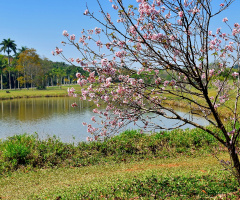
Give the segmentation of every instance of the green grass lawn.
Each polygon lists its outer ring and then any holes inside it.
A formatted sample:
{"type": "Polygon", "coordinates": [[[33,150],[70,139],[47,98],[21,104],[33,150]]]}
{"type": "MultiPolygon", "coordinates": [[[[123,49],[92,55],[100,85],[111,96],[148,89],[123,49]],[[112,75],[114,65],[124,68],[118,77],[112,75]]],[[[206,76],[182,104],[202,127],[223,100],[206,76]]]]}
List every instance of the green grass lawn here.
{"type": "MultiPolygon", "coordinates": [[[[3,199],[138,199],[202,199],[214,197],[220,194],[237,192],[237,183],[229,173],[218,163],[216,159],[211,156],[203,156],[194,158],[186,157],[163,159],[154,159],[137,161],[129,163],[124,162],[112,164],[98,165],[83,167],[62,168],[52,169],[40,169],[32,171],[20,172],[15,172],[8,176],[4,176],[0,178],[0,197],[3,199]]],[[[227,158],[224,153],[220,158],[227,158]]],[[[232,195],[231,199],[235,198],[232,195]]]]}
{"type": "Polygon", "coordinates": [[[215,156],[219,159],[229,160],[226,150],[219,145],[213,137],[198,129],[188,129],[186,130],[176,130],[167,132],[163,132],[151,135],[141,134],[137,131],[127,131],[121,134],[103,142],[81,142],[77,144],[66,144],[55,138],[50,138],[46,140],[39,140],[37,135],[24,135],[14,136],[0,142],[0,199],[120,199],[204,199],[216,197],[221,194],[228,194],[229,199],[238,199],[238,185],[236,180],[219,162],[215,156]]]}
{"type": "Polygon", "coordinates": [[[67,88],[72,87],[73,87],[80,90],[80,86],[78,85],[71,85],[69,86],[62,86],[60,87],[56,86],[52,87],[48,87],[44,90],[30,89],[32,88],[27,89],[23,89],[19,90],[18,89],[14,90],[15,89],[9,90],[0,90],[0,100],[18,98],[23,98],[42,97],[52,97],[65,96],[69,95],[67,93],[67,88]]]}

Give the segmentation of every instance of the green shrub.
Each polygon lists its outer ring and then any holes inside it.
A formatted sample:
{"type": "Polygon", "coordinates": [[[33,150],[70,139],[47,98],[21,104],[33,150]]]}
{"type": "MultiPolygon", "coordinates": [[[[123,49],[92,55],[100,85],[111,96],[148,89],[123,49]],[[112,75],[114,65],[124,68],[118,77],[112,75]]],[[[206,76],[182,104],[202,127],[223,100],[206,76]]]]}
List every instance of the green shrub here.
{"type": "Polygon", "coordinates": [[[2,173],[28,166],[34,168],[62,166],[81,166],[97,164],[109,162],[129,162],[133,160],[147,159],[174,157],[184,155],[190,155],[194,156],[206,153],[208,154],[220,146],[214,137],[199,129],[187,129],[185,130],[179,130],[167,131],[151,134],[142,134],[136,130],[129,130],[122,133],[105,141],[81,142],[76,145],[63,143],[56,137],[50,137],[45,140],[40,140],[37,134],[33,135],[29,135],[25,134],[21,135],[17,135],[0,142],[0,173],[2,173]]]}

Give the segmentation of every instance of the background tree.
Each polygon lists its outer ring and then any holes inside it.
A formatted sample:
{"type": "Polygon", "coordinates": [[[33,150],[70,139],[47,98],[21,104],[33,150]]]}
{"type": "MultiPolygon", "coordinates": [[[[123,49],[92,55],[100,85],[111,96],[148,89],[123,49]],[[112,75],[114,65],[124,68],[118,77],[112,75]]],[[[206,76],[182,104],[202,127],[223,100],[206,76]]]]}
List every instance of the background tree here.
{"type": "Polygon", "coordinates": [[[49,75],[50,70],[51,72],[51,62],[46,58],[42,58],[44,59],[40,59],[40,65],[37,69],[37,71],[35,77],[35,82],[38,89],[45,89],[45,88],[47,84],[49,85],[48,81],[49,75]]]}
{"type": "MultiPolygon", "coordinates": [[[[228,149],[231,161],[232,171],[240,183],[240,175],[239,150],[236,144],[240,135],[239,120],[239,111],[240,82],[235,78],[240,75],[232,70],[239,60],[239,41],[240,25],[236,22],[227,34],[221,28],[211,31],[210,26],[216,16],[230,6],[233,0],[226,0],[222,3],[216,0],[199,0],[187,1],[173,0],[155,1],[137,0],[138,6],[128,5],[129,1],[112,1],[112,9],[116,9],[117,24],[112,20],[112,16],[103,10],[99,0],[100,11],[105,21],[100,21],[100,17],[87,10],[83,13],[95,19],[100,23],[101,28],[96,27],[95,30],[83,30],[79,42],[75,42],[75,35],[69,35],[67,31],[62,31],[67,40],[65,44],[73,45],[80,51],[82,58],[72,59],[68,62],[75,62],[90,72],[89,77],[85,78],[81,73],[77,74],[79,85],[90,84],[87,89],[82,89],[82,99],[92,100],[98,107],[103,102],[107,104],[106,111],[102,112],[96,108],[92,111],[98,114],[101,118],[92,117],[92,121],[102,125],[101,129],[88,125],[88,131],[96,139],[107,136],[131,122],[141,121],[143,125],[139,124],[143,130],[167,129],[163,124],[153,122],[159,115],[171,120],[179,120],[175,128],[190,124],[204,130],[213,136],[224,146],[228,149]],[[210,127],[203,126],[181,115],[168,102],[177,99],[184,103],[190,109],[189,113],[193,113],[205,118],[213,126],[218,129],[217,133],[210,127]],[[219,63],[219,68],[224,70],[228,65],[230,69],[224,81],[217,85],[214,93],[210,91],[209,87],[219,73],[210,63],[219,63]],[[234,90],[224,90],[228,79],[234,78],[234,90]],[[232,115],[221,119],[221,108],[223,108],[232,115]],[[96,78],[94,69],[99,74],[96,78]],[[163,77],[161,71],[168,75],[163,77]],[[132,75],[144,75],[139,77],[132,75]]],[[[55,55],[62,54],[62,49],[56,48],[55,55]]],[[[231,27],[228,23],[229,19],[225,18],[221,21],[231,27]]],[[[69,88],[69,95],[73,95],[74,90],[69,88]]]]}
{"type": "Polygon", "coordinates": [[[22,71],[24,80],[24,83],[25,87],[29,85],[27,84],[31,84],[31,88],[33,88],[34,80],[34,76],[36,76],[39,71],[40,67],[41,68],[39,55],[37,54],[35,49],[31,48],[32,49],[28,49],[21,53],[20,53],[18,61],[18,69],[22,71]]]}
{"type": "Polygon", "coordinates": [[[0,48],[0,52],[3,51],[4,53],[7,52],[8,58],[9,75],[9,87],[11,90],[11,74],[10,59],[10,53],[13,51],[16,55],[16,48],[17,50],[16,46],[18,45],[16,45],[14,40],[12,40],[9,38],[7,39],[3,39],[3,40],[0,44],[1,46],[2,44],[1,50],[0,48]]]}
{"type": "Polygon", "coordinates": [[[6,56],[0,55],[0,68],[1,78],[0,76],[1,80],[0,82],[1,86],[1,90],[3,90],[3,72],[4,70],[7,66],[7,59],[4,57],[6,56]]]}

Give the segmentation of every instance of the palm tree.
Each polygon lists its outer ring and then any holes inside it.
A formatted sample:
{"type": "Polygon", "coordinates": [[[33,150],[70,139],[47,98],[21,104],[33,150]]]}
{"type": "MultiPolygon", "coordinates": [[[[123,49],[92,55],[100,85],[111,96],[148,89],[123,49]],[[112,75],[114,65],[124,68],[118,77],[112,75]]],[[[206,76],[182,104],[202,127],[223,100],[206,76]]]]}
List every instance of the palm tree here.
{"type": "Polygon", "coordinates": [[[21,48],[17,49],[18,51],[19,52],[15,53],[15,57],[18,58],[20,54],[29,49],[25,46],[21,46],[21,48]]]}
{"type": "Polygon", "coordinates": [[[10,66],[10,54],[12,50],[16,55],[16,48],[17,50],[16,46],[18,45],[16,45],[14,40],[12,40],[9,38],[7,39],[3,39],[2,43],[0,43],[1,46],[2,44],[2,46],[0,50],[0,53],[2,50],[5,54],[6,51],[8,55],[8,59],[9,73],[9,87],[11,90],[11,78],[10,69],[11,71],[10,66]]]}

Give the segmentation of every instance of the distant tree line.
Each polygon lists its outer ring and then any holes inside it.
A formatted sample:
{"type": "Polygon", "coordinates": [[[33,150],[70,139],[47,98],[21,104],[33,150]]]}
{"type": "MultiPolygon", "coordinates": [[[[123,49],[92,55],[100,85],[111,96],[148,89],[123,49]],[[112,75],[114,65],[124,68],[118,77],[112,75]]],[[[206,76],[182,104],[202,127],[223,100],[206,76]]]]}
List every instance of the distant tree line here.
{"type": "Polygon", "coordinates": [[[0,55],[0,89],[10,89],[31,88],[35,87],[38,89],[44,89],[48,86],[59,86],[63,85],[76,83],[77,80],[75,75],[78,71],[82,74],[87,76],[87,72],[82,69],[82,68],[67,64],[64,62],[54,62],[46,58],[40,58],[35,49],[32,48],[22,47],[18,50],[14,40],[8,39],[4,39],[0,44],[0,51],[8,55],[0,55]]]}

